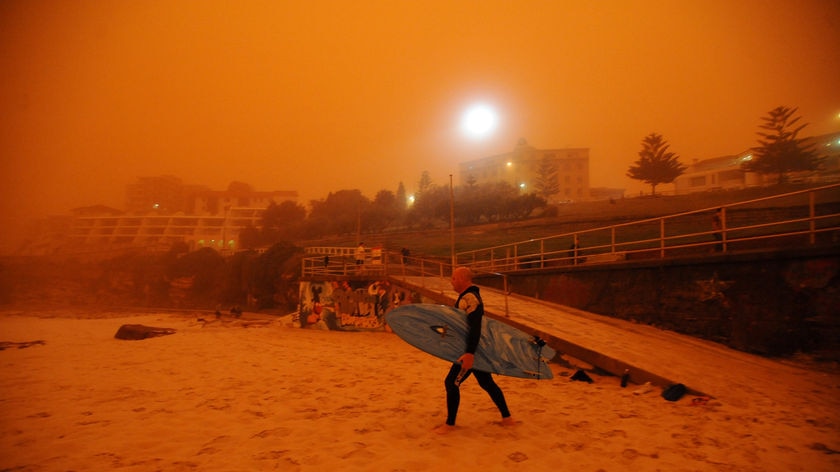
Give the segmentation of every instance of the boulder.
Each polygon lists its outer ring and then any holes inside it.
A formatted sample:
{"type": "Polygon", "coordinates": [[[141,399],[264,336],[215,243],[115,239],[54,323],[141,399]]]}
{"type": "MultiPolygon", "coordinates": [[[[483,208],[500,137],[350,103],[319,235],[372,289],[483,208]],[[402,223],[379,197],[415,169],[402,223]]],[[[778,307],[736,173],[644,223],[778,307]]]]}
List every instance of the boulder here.
{"type": "Polygon", "coordinates": [[[169,328],[150,327],[148,326],[133,324],[128,324],[126,325],[122,325],[115,334],[115,338],[126,340],[140,340],[155,337],[173,334],[177,330],[169,328]]]}

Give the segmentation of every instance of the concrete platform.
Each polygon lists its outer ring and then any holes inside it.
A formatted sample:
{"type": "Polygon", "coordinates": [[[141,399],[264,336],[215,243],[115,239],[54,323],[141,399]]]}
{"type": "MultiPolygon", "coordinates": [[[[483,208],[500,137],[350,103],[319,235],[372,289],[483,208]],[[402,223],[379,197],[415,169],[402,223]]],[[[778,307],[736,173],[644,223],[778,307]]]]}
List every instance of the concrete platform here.
{"type": "MultiPolygon", "coordinates": [[[[684,383],[691,394],[727,399],[731,402],[769,401],[782,403],[791,396],[804,397],[840,413],[840,371],[836,364],[822,365],[771,359],[734,350],[722,345],[677,333],[513,295],[506,296],[498,290],[481,287],[487,315],[545,339],[552,348],[588,363],[601,370],[615,375],[615,386],[619,388],[619,376],[628,368],[631,382],[627,389],[639,389],[638,385],[648,382],[660,389],[673,383],[684,383]]],[[[456,296],[447,278],[393,277],[394,281],[419,292],[441,303],[453,304],[456,296]]]]}

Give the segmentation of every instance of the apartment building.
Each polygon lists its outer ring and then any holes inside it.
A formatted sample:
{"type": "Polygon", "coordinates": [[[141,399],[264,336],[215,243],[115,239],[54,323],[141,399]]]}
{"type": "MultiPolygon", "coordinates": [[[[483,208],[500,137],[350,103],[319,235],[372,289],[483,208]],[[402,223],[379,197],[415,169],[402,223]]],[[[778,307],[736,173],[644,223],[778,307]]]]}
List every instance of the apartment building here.
{"type": "Polygon", "coordinates": [[[212,190],[204,186],[185,185],[175,176],[140,177],[126,188],[126,211],[98,205],[74,209],[71,216],[61,220],[63,228],[50,232],[50,241],[38,241],[30,244],[31,252],[48,253],[58,249],[71,252],[104,251],[135,247],[140,247],[152,250],[168,250],[174,243],[184,242],[192,249],[211,247],[224,252],[231,252],[239,249],[239,234],[244,228],[261,226],[262,212],[273,202],[279,204],[285,201],[298,201],[298,191],[256,191],[246,184],[234,183],[226,190],[212,190]]]}
{"type": "Polygon", "coordinates": [[[552,184],[558,192],[548,196],[549,203],[589,200],[590,196],[589,161],[589,148],[538,149],[528,144],[525,139],[521,139],[511,152],[465,162],[459,164],[459,180],[461,185],[500,182],[507,182],[527,193],[538,193],[538,182],[542,181],[547,184],[552,184]]]}

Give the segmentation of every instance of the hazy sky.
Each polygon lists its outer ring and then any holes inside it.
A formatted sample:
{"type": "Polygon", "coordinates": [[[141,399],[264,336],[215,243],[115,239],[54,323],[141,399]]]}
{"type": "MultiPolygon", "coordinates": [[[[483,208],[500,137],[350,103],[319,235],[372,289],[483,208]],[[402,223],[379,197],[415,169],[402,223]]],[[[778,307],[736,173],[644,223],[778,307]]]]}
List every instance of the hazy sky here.
{"type": "Polygon", "coordinates": [[[840,122],[840,3],[836,0],[671,0],[530,1],[386,0],[307,1],[122,0],[118,1],[4,0],[0,3],[0,144],[4,217],[18,217],[25,211],[59,214],[75,207],[100,203],[123,208],[125,186],[139,176],[174,174],[186,182],[223,190],[233,180],[247,182],[259,190],[298,190],[303,204],[337,190],[358,188],[371,199],[379,189],[396,190],[401,180],[411,192],[425,169],[436,183],[446,185],[458,162],[510,151],[521,136],[537,148],[590,147],[591,185],[621,187],[637,192],[641,185],[624,177],[649,132],[661,133],[684,162],[738,152],[754,145],[761,116],[779,105],[798,107],[809,135],[838,131],[840,122]],[[457,125],[462,111],[475,100],[492,104],[501,114],[497,132],[481,141],[464,136],[457,125]]]}

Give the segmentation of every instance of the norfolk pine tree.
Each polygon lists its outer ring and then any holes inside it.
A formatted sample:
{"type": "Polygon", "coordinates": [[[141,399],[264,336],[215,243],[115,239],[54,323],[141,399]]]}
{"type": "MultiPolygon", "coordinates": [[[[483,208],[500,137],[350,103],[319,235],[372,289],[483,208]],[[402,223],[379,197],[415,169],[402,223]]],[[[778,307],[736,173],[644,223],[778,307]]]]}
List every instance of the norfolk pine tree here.
{"type": "Polygon", "coordinates": [[[662,136],[656,133],[651,133],[642,141],[642,149],[639,153],[639,159],[629,169],[626,175],[633,179],[642,181],[652,186],[652,194],[655,195],[655,189],[658,184],[672,182],[686,170],[686,166],[682,165],[678,160],[679,156],[672,152],[668,151],[669,146],[662,136]]]}
{"type": "Polygon", "coordinates": [[[535,181],[535,189],[538,195],[547,200],[552,196],[558,194],[560,191],[557,166],[553,160],[547,157],[543,157],[539,164],[535,181]]]}
{"type": "Polygon", "coordinates": [[[762,174],[777,174],[779,184],[784,183],[789,172],[818,170],[821,162],[814,149],[814,145],[803,145],[804,138],[797,138],[798,133],[808,124],[796,125],[800,118],[794,116],[798,108],[779,106],[769,112],[768,116],[761,118],[764,122],[760,127],[762,131],[756,133],[761,137],[758,142],[759,146],[751,148],[752,156],[751,160],[743,162],[742,168],[746,171],[762,174]]]}

